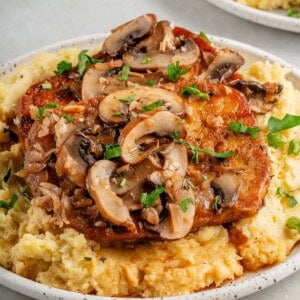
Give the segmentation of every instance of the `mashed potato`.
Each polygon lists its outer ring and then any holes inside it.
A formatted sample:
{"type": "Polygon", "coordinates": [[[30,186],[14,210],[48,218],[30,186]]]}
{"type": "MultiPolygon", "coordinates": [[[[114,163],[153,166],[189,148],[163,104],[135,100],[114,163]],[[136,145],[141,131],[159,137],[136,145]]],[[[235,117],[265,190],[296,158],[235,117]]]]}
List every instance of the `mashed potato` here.
{"type": "Polygon", "coordinates": [[[298,0],[236,0],[236,2],[249,6],[257,8],[266,10],[270,10],[278,8],[282,8],[286,9],[292,6],[300,5],[300,1],[298,0]]]}
{"type": "MultiPolygon", "coordinates": [[[[19,199],[12,210],[0,209],[0,265],[18,274],[45,284],[73,291],[111,296],[133,296],[137,295],[146,297],[175,295],[189,293],[212,286],[219,286],[224,282],[241,276],[246,270],[256,270],[263,266],[284,261],[291,249],[300,238],[300,234],[286,228],[286,220],[291,216],[300,216],[300,203],[291,209],[286,200],[276,196],[276,188],[282,187],[289,191],[295,191],[294,196],[300,200],[300,157],[287,155],[287,148],[278,149],[269,148],[272,164],[272,181],[265,200],[266,204],[255,217],[245,219],[235,223],[230,231],[221,226],[202,228],[197,232],[177,241],[165,242],[151,242],[140,244],[134,247],[121,248],[105,247],[87,239],[73,229],[60,229],[53,224],[52,219],[43,209],[29,205],[28,199],[20,193],[20,188],[12,175],[8,183],[3,182],[0,191],[0,198],[9,202],[11,195],[15,192],[19,192],[19,199]]],[[[33,82],[49,76],[53,71],[60,60],[67,59],[75,64],[79,49],[67,49],[55,54],[38,54],[29,65],[18,66],[14,74],[5,76],[0,80],[0,124],[3,129],[14,115],[14,108],[19,98],[33,82]]],[[[294,89],[291,83],[285,80],[285,76],[288,71],[277,64],[271,64],[267,62],[258,62],[244,75],[248,78],[263,81],[274,81],[283,83],[285,88],[281,98],[272,112],[258,119],[259,125],[266,131],[267,121],[271,114],[281,118],[285,113],[300,114],[300,93],[294,89]]],[[[15,173],[21,166],[22,157],[20,145],[15,143],[10,150],[0,153],[0,175],[2,178],[10,166],[15,173]]],[[[284,132],[287,140],[300,136],[300,126],[284,132]]],[[[1,142],[7,138],[2,132],[1,142]]]]}

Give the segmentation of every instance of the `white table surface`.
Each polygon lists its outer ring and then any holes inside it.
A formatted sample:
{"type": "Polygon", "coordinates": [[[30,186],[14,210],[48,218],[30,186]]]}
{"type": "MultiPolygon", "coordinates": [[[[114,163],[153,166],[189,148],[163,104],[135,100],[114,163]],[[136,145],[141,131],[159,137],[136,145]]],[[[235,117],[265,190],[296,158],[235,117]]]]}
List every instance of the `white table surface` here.
{"type": "MultiPolygon", "coordinates": [[[[81,0],[53,0],[49,1],[35,0],[0,0],[0,64],[37,48],[45,46],[58,41],[100,32],[106,32],[123,22],[145,13],[150,12],[156,13],[160,19],[173,20],[178,25],[196,31],[204,30],[208,33],[233,39],[261,48],[276,55],[300,68],[300,34],[273,29],[250,22],[229,14],[207,3],[203,0],[91,0],[87,1],[81,0]]],[[[267,299],[278,300],[288,299],[292,300],[300,298],[300,271],[273,286],[245,298],[245,300],[263,300],[267,299]]],[[[3,287],[0,282],[0,299],[19,300],[28,300],[29,298],[3,287]]]]}

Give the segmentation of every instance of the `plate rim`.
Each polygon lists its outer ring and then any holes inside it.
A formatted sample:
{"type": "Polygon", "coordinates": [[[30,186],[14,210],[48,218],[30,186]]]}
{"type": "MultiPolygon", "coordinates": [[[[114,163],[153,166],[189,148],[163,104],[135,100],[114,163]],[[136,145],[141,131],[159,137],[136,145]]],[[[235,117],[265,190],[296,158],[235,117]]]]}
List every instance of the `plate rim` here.
{"type": "Polygon", "coordinates": [[[268,27],[275,28],[291,32],[300,33],[300,19],[296,19],[291,17],[286,16],[277,14],[270,11],[266,11],[247,6],[236,2],[235,0],[205,0],[213,5],[234,15],[252,22],[259,24],[264,25],[268,27]]]}
{"type": "MultiPolygon", "coordinates": [[[[212,300],[218,297],[229,299],[235,299],[249,295],[274,284],[300,270],[300,247],[299,243],[288,256],[287,260],[276,265],[263,268],[256,272],[249,272],[241,277],[218,287],[190,294],[164,297],[143,298],[137,297],[133,298],[100,296],[88,295],[60,289],[36,282],[16,274],[0,266],[0,284],[10,289],[30,297],[34,297],[38,299],[43,298],[59,300],[65,299],[80,300],[135,300],[139,299],[160,300],[164,299],[173,300],[190,300],[203,299],[212,300]],[[259,284],[254,282],[260,279],[259,284]]],[[[93,48],[101,43],[101,42],[109,33],[103,33],[99,34],[86,35],[75,38],[59,41],[44,47],[39,48],[17,57],[6,62],[1,65],[0,77],[13,72],[17,65],[26,63],[39,52],[57,52],[59,49],[71,47],[80,47],[83,45],[89,45],[93,48]]],[[[218,46],[225,46],[252,54],[258,57],[257,59],[269,60],[271,62],[278,62],[283,66],[289,68],[292,75],[300,81],[300,69],[293,66],[277,56],[266,51],[250,45],[230,39],[212,35],[208,35],[212,42],[218,46]]]]}

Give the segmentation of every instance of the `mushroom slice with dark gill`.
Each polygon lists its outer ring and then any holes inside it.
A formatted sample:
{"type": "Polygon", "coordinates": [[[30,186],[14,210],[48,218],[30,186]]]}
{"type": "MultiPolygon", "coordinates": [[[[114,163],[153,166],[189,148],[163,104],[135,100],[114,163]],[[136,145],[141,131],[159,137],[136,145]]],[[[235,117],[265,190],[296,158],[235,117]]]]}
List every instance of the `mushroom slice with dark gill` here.
{"type": "Polygon", "coordinates": [[[220,209],[224,207],[229,207],[233,206],[236,202],[238,198],[240,187],[241,189],[241,181],[239,177],[235,174],[233,173],[225,173],[213,180],[211,185],[215,192],[215,196],[219,196],[219,200],[214,209],[216,210],[220,209]]]}
{"type": "Polygon", "coordinates": [[[247,97],[249,107],[251,111],[257,114],[263,114],[269,111],[273,108],[276,101],[279,95],[283,89],[283,85],[273,82],[267,82],[263,84],[256,81],[248,80],[243,80],[239,79],[233,81],[228,84],[237,89],[243,93],[247,97]]]}
{"type": "Polygon", "coordinates": [[[124,162],[131,164],[135,164],[141,161],[147,157],[149,151],[141,152],[140,145],[144,137],[148,135],[155,134],[160,137],[173,134],[172,133],[176,130],[182,129],[182,125],[179,117],[172,113],[168,111],[160,111],[153,114],[146,118],[137,118],[129,122],[123,129],[119,138],[119,141],[122,148],[122,153],[121,157],[124,162]]]}
{"type": "Polygon", "coordinates": [[[143,111],[143,107],[152,103],[159,101],[163,102],[163,106],[175,114],[182,114],[184,110],[183,99],[174,92],[159,88],[153,87],[139,87],[137,88],[131,88],[114,92],[105,97],[99,104],[99,116],[107,122],[114,123],[119,123],[124,122],[124,120],[128,119],[127,113],[128,111],[137,109],[143,111]],[[126,102],[126,99],[130,99],[131,98],[130,102],[126,102]],[[121,113],[121,115],[116,115],[117,113],[121,113]]]}
{"type": "Polygon", "coordinates": [[[88,174],[86,180],[86,185],[89,193],[95,202],[102,216],[109,221],[117,225],[126,227],[130,231],[136,231],[136,227],[130,215],[128,208],[124,204],[122,199],[115,194],[112,190],[110,186],[110,177],[116,168],[116,164],[114,162],[107,160],[99,160],[88,170],[88,174]]]}
{"type": "Polygon", "coordinates": [[[146,14],[113,29],[111,35],[105,40],[102,48],[104,53],[111,56],[115,56],[120,53],[126,51],[131,46],[132,46],[142,38],[150,33],[153,29],[156,23],[156,16],[153,14],[146,14]]]}
{"type": "Polygon", "coordinates": [[[244,58],[238,53],[229,49],[222,49],[218,51],[217,55],[209,66],[207,70],[201,75],[201,79],[213,82],[220,82],[222,83],[240,68],[244,63],[244,58]]]}
{"type": "Polygon", "coordinates": [[[179,61],[180,65],[189,66],[196,62],[199,57],[200,53],[199,47],[197,45],[194,40],[187,38],[180,40],[179,45],[176,45],[175,38],[171,28],[169,22],[165,21],[160,21],[157,25],[152,35],[147,39],[143,41],[133,49],[124,53],[123,58],[124,63],[128,64],[132,69],[141,71],[161,69],[164,72],[169,64],[179,61]],[[144,62],[145,55],[149,57],[149,61],[145,64],[144,62]]]}

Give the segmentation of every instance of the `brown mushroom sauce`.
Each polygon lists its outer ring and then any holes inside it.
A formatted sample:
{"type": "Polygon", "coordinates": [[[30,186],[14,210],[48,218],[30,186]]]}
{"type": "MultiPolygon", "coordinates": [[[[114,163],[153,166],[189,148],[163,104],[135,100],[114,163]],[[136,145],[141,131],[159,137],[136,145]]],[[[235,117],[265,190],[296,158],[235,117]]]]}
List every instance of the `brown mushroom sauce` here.
{"type": "Polygon", "coordinates": [[[249,126],[255,126],[253,113],[264,113],[271,108],[282,87],[275,85],[245,81],[237,71],[243,65],[244,59],[237,53],[228,49],[216,50],[205,38],[178,27],[172,28],[169,21],[157,21],[155,15],[147,14],[116,28],[104,42],[102,51],[94,57],[104,61],[89,65],[83,77],[79,77],[75,69],[47,79],[52,89],[40,89],[41,82],[31,86],[20,101],[18,112],[19,136],[24,143],[25,155],[24,168],[18,173],[29,185],[33,197],[32,204],[45,208],[59,226],[70,226],[83,233],[89,238],[102,243],[129,242],[150,238],[171,240],[181,238],[202,226],[229,223],[255,214],[262,205],[269,181],[270,165],[265,144],[261,137],[254,140],[250,136],[233,133],[227,128],[231,120],[240,121],[249,126]],[[181,92],[187,87],[192,87],[206,95],[206,99],[197,96],[197,92],[186,95],[181,92]],[[232,154],[219,158],[208,152],[232,154]],[[125,65],[129,70],[128,76],[123,75],[125,65]],[[56,104],[47,108],[48,103],[56,104]],[[195,146],[199,151],[195,154],[195,146]]]}

